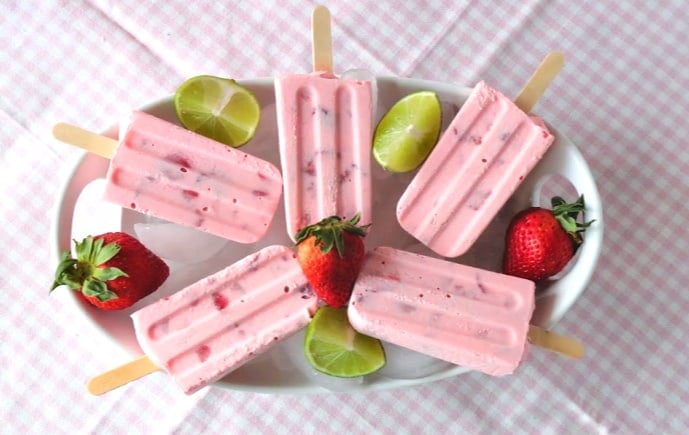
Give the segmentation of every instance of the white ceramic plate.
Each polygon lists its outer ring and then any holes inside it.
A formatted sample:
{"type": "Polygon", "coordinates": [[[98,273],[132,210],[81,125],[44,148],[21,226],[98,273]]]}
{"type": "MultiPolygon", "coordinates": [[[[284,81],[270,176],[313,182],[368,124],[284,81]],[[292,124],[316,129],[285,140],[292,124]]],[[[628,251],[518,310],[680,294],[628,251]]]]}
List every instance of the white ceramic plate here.
{"type": "MultiPolygon", "coordinates": [[[[537,304],[532,323],[547,327],[553,326],[567,311],[585,289],[595,268],[602,242],[603,226],[601,203],[594,180],[587,164],[574,144],[555,128],[549,126],[557,138],[550,150],[470,251],[456,261],[498,271],[501,261],[504,232],[508,221],[517,211],[531,204],[537,205],[552,194],[564,194],[570,201],[581,192],[586,196],[587,219],[596,219],[595,224],[586,232],[586,240],[572,264],[555,280],[548,281],[538,289],[537,304]]],[[[431,363],[419,372],[390,377],[378,374],[345,384],[331,383],[306,372],[302,364],[293,360],[300,351],[300,335],[296,335],[230,374],[215,384],[224,387],[271,393],[310,393],[331,390],[364,390],[383,389],[424,383],[464,373],[467,369],[443,363],[431,363]]],[[[65,178],[53,219],[53,258],[57,259],[60,252],[71,248],[71,239],[80,239],[89,234],[120,230],[135,234],[134,225],[146,222],[148,218],[138,213],[101,202],[99,198],[109,161],[87,153],[76,162],[72,170],[65,178]]],[[[93,332],[125,350],[133,357],[141,354],[129,315],[133,311],[181,288],[269,244],[290,244],[285,229],[283,204],[279,205],[277,214],[266,237],[257,244],[242,245],[231,242],[223,244],[219,253],[200,263],[170,262],[173,271],[168,282],[155,293],[128,310],[117,312],[103,312],[92,307],[65,289],[56,290],[53,297],[62,297],[93,332]]],[[[374,161],[374,224],[366,241],[368,248],[383,245],[434,255],[401,229],[395,218],[396,201],[414,174],[387,174],[374,161]]],[[[377,99],[376,122],[391,105],[404,95],[421,90],[432,90],[437,92],[443,105],[443,126],[447,125],[469,94],[470,89],[437,82],[400,78],[378,77],[377,82],[377,99]]],[[[268,160],[279,167],[273,85],[273,80],[268,78],[240,81],[255,93],[262,106],[262,118],[257,134],[242,150],[268,160]]],[[[150,113],[173,122],[178,122],[170,96],[142,108],[150,113]]],[[[106,133],[112,136],[116,130],[114,126],[106,133]]]]}

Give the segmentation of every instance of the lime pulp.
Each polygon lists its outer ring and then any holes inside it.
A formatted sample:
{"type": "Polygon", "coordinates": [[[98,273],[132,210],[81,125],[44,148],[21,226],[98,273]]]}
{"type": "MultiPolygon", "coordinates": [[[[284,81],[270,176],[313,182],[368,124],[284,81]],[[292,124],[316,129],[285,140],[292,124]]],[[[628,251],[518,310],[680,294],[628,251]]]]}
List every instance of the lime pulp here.
{"type": "Polygon", "coordinates": [[[352,328],[347,319],[347,309],[322,306],[317,311],[306,330],[304,345],[305,356],[311,365],[320,372],[333,376],[347,378],[362,376],[376,371],[385,365],[385,356],[382,344],[379,340],[359,333],[352,328]]]}

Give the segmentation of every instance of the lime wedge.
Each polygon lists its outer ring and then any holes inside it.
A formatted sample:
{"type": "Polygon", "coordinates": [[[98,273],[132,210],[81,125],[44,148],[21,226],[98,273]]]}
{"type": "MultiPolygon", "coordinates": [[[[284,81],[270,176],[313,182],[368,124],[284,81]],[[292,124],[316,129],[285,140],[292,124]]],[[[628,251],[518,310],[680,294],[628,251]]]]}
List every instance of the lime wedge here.
{"type": "Polygon", "coordinates": [[[306,358],[315,369],[328,375],[347,378],[361,376],[374,372],[382,367],[385,363],[385,356],[382,344],[379,340],[359,333],[352,328],[347,319],[347,309],[322,306],[316,313],[307,328],[304,343],[304,350],[306,358]]]}
{"type": "Polygon", "coordinates": [[[442,115],[440,102],[437,95],[430,91],[421,91],[406,96],[394,104],[385,114],[377,125],[373,142],[373,155],[377,162],[385,169],[392,172],[406,172],[414,170],[425,160],[437,142],[441,127],[442,115]]]}
{"type": "Polygon", "coordinates": [[[184,127],[192,131],[233,147],[238,147],[248,142],[255,134],[260,118],[260,106],[254,94],[249,90],[231,79],[205,75],[190,78],[180,85],[176,91],[174,98],[175,109],[178,117],[184,127]]]}

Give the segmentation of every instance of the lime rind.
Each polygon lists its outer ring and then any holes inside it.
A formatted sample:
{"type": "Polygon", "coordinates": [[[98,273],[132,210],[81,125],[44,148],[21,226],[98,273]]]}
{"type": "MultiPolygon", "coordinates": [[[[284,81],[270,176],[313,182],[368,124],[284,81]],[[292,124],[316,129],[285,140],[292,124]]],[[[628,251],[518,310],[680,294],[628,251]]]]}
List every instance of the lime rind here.
{"type": "Polygon", "coordinates": [[[244,145],[255,135],[261,116],[261,110],[259,102],[250,90],[231,79],[206,75],[191,77],[179,86],[174,97],[174,104],[177,115],[180,121],[185,128],[230,146],[237,147],[244,145]]]}
{"type": "Polygon", "coordinates": [[[347,308],[335,308],[323,305],[316,313],[307,328],[304,341],[304,350],[306,358],[314,369],[327,375],[345,378],[349,378],[367,375],[376,371],[383,367],[385,363],[385,356],[382,344],[379,340],[359,333],[352,328],[347,319],[347,308]]]}
{"type": "Polygon", "coordinates": [[[439,138],[442,119],[442,112],[440,102],[436,93],[431,91],[420,91],[408,95],[399,100],[386,112],[377,125],[373,141],[373,155],[378,164],[390,172],[409,172],[420,166],[433,149],[439,138]]]}

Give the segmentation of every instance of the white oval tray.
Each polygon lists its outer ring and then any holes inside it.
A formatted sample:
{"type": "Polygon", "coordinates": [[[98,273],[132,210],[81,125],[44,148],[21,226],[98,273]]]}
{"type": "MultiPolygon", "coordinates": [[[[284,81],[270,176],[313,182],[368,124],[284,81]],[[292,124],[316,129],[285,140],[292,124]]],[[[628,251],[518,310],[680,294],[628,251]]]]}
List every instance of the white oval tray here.
{"type": "MultiPolygon", "coordinates": [[[[556,188],[564,181],[576,194],[584,193],[587,207],[586,220],[596,219],[596,223],[586,232],[585,242],[570,266],[554,280],[550,280],[539,287],[532,323],[551,328],[569,309],[585,289],[595,268],[601,248],[603,235],[603,213],[599,194],[589,167],[576,146],[554,127],[549,125],[556,137],[554,144],[469,252],[456,261],[499,271],[505,229],[510,218],[519,210],[531,204],[538,205],[550,180],[557,179],[556,188]]],[[[51,296],[63,298],[99,339],[107,340],[133,357],[141,355],[129,315],[134,310],[182,287],[269,244],[290,244],[285,231],[283,207],[281,203],[267,237],[253,245],[241,245],[229,242],[214,261],[176,268],[175,279],[130,309],[119,312],[103,312],[92,307],[65,289],[58,290],[51,296]]],[[[70,249],[72,241],[100,231],[121,230],[134,234],[133,225],[144,221],[145,217],[135,212],[100,203],[81,216],[75,215],[82,191],[105,177],[109,162],[101,157],[85,154],[75,164],[63,182],[52,222],[52,256],[57,262],[60,252],[70,249]]],[[[366,242],[368,247],[383,245],[434,255],[405,233],[395,219],[395,204],[413,174],[387,174],[373,161],[374,181],[374,223],[366,242]]],[[[223,387],[269,393],[311,393],[327,391],[295,367],[282,365],[278,368],[269,351],[214,384],[223,387]]],[[[374,123],[398,99],[414,91],[429,90],[437,92],[443,105],[443,125],[446,126],[470,93],[470,88],[432,81],[386,77],[376,79],[377,107],[374,123]]],[[[279,167],[273,85],[272,78],[239,81],[255,93],[262,106],[262,117],[257,134],[242,150],[270,161],[279,167]]],[[[462,367],[447,365],[430,375],[414,379],[394,379],[372,374],[359,384],[347,388],[351,390],[367,391],[420,384],[461,374],[469,370],[462,367]]],[[[141,108],[152,114],[177,123],[171,96],[141,108]]],[[[105,133],[112,136],[117,132],[114,126],[105,133]]],[[[300,344],[292,340],[293,347],[300,344]]]]}

